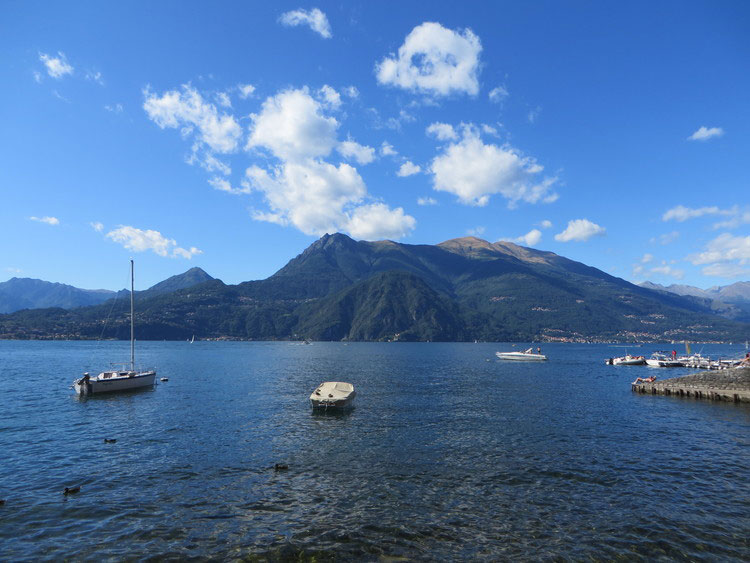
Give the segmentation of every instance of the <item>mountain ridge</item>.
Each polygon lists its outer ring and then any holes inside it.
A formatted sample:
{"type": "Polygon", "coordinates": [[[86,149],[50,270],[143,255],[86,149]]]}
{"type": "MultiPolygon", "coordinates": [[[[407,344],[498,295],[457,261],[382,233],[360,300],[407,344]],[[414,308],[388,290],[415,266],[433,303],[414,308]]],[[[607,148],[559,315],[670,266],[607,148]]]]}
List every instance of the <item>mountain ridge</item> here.
{"type": "MultiPolygon", "coordinates": [[[[143,292],[135,297],[139,339],[183,339],[193,334],[200,338],[264,339],[427,340],[657,341],[678,339],[712,341],[747,338],[750,325],[718,317],[710,302],[638,286],[597,269],[550,252],[523,247],[508,242],[492,243],[473,237],[454,238],[436,245],[398,243],[391,241],[357,241],[338,233],[321,237],[268,278],[228,286],[215,278],[184,289],[153,295],[143,292]]],[[[107,311],[100,305],[67,311],[51,309],[0,315],[0,336],[15,338],[98,338],[107,311]]],[[[112,337],[124,337],[125,303],[114,304],[112,337]]]]}
{"type": "MultiPolygon", "coordinates": [[[[35,309],[57,307],[67,309],[95,305],[111,299],[129,295],[129,290],[125,289],[117,291],[102,289],[89,290],[57,282],[52,282],[31,278],[19,278],[15,277],[5,282],[0,282],[0,313],[10,313],[23,309],[35,309]]],[[[172,276],[138,293],[146,295],[154,295],[171,292],[214,279],[199,267],[193,267],[183,273],[172,276]]]]}

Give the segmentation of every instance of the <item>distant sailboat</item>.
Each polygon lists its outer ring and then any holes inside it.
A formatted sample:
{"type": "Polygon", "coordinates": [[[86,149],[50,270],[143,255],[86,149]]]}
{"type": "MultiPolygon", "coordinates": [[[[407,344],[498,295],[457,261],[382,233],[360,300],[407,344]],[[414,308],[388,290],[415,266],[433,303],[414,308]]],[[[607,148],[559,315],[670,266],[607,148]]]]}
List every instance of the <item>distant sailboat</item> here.
{"type": "Polygon", "coordinates": [[[131,347],[130,369],[104,371],[92,378],[87,372],[80,378],[74,381],[73,387],[78,395],[87,395],[110,392],[125,391],[153,386],[156,375],[155,370],[137,371],[135,367],[134,307],[134,270],[133,259],[130,260],[131,270],[130,315],[131,333],[130,337],[131,347]]]}
{"type": "Polygon", "coordinates": [[[192,339],[190,341],[191,345],[194,342],[195,338],[194,334],[193,333],[192,339]]]}

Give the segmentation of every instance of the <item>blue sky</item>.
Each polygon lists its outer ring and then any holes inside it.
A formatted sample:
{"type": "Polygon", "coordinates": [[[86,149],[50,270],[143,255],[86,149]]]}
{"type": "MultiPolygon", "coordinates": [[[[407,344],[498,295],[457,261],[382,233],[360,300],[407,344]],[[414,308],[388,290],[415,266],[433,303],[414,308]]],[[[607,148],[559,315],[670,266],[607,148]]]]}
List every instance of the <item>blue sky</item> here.
{"type": "Polygon", "coordinates": [[[302,4],[298,2],[59,2],[5,1],[0,9],[0,100],[4,109],[1,131],[0,282],[18,275],[86,287],[116,289],[127,284],[127,258],[138,261],[137,287],[144,288],[196,265],[229,284],[268,277],[325,232],[342,231],[357,239],[429,244],[472,234],[490,241],[510,240],[578,260],[628,280],[712,286],[750,279],[750,194],[747,169],[750,155],[750,5],[744,2],[346,2],[302,4]]]}

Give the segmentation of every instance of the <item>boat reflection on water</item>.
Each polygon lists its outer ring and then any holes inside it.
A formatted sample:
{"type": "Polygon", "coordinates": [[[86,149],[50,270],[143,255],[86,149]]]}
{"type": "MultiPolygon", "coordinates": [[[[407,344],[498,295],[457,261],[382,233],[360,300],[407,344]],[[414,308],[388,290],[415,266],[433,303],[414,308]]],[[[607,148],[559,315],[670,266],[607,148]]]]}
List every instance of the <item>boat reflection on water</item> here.
{"type": "Polygon", "coordinates": [[[158,384],[154,382],[154,385],[145,387],[140,387],[129,389],[121,390],[115,393],[80,394],[76,393],[71,396],[74,400],[83,403],[90,400],[101,401],[115,401],[124,400],[130,397],[154,393],[155,389],[158,384]]]}

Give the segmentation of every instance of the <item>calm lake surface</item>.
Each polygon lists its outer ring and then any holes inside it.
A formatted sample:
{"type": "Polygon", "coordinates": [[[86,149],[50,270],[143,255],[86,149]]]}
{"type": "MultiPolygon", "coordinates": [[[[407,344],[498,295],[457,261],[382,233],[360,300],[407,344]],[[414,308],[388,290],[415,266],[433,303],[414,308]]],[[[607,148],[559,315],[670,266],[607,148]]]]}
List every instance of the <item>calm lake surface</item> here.
{"type": "MultiPolygon", "coordinates": [[[[170,379],[153,390],[78,400],[69,387],[74,378],[129,358],[129,342],[0,342],[0,361],[6,385],[0,411],[0,510],[0,560],[56,559],[298,559],[375,561],[396,558],[438,561],[472,560],[611,559],[750,560],[750,407],[631,393],[630,381],[653,371],[645,367],[605,366],[604,358],[625,354],[625,349],[601,345],[541,345],[551,361],[540,363],[497,362],[494,352],[524,348],[507,344],[370,343],[138,342],[138,363],[170,379]],[[307,397],[321,381],[347,380],[357,387],[357,409],[340,416],[312,414],[307,397]],[[63,487],[81,485],[79,494],[63,497],[63,487]],[[287,471],[273,471],[274,463],[289,464],[287,471]]],[[[744,345],[704,346],[703,355],[744,356],[744,345]]],[[[661,378],[684,374],[688,370],[657,370],[661,378]]],[[[627,349],[640,355],[672,345],[627,349]]]]}

